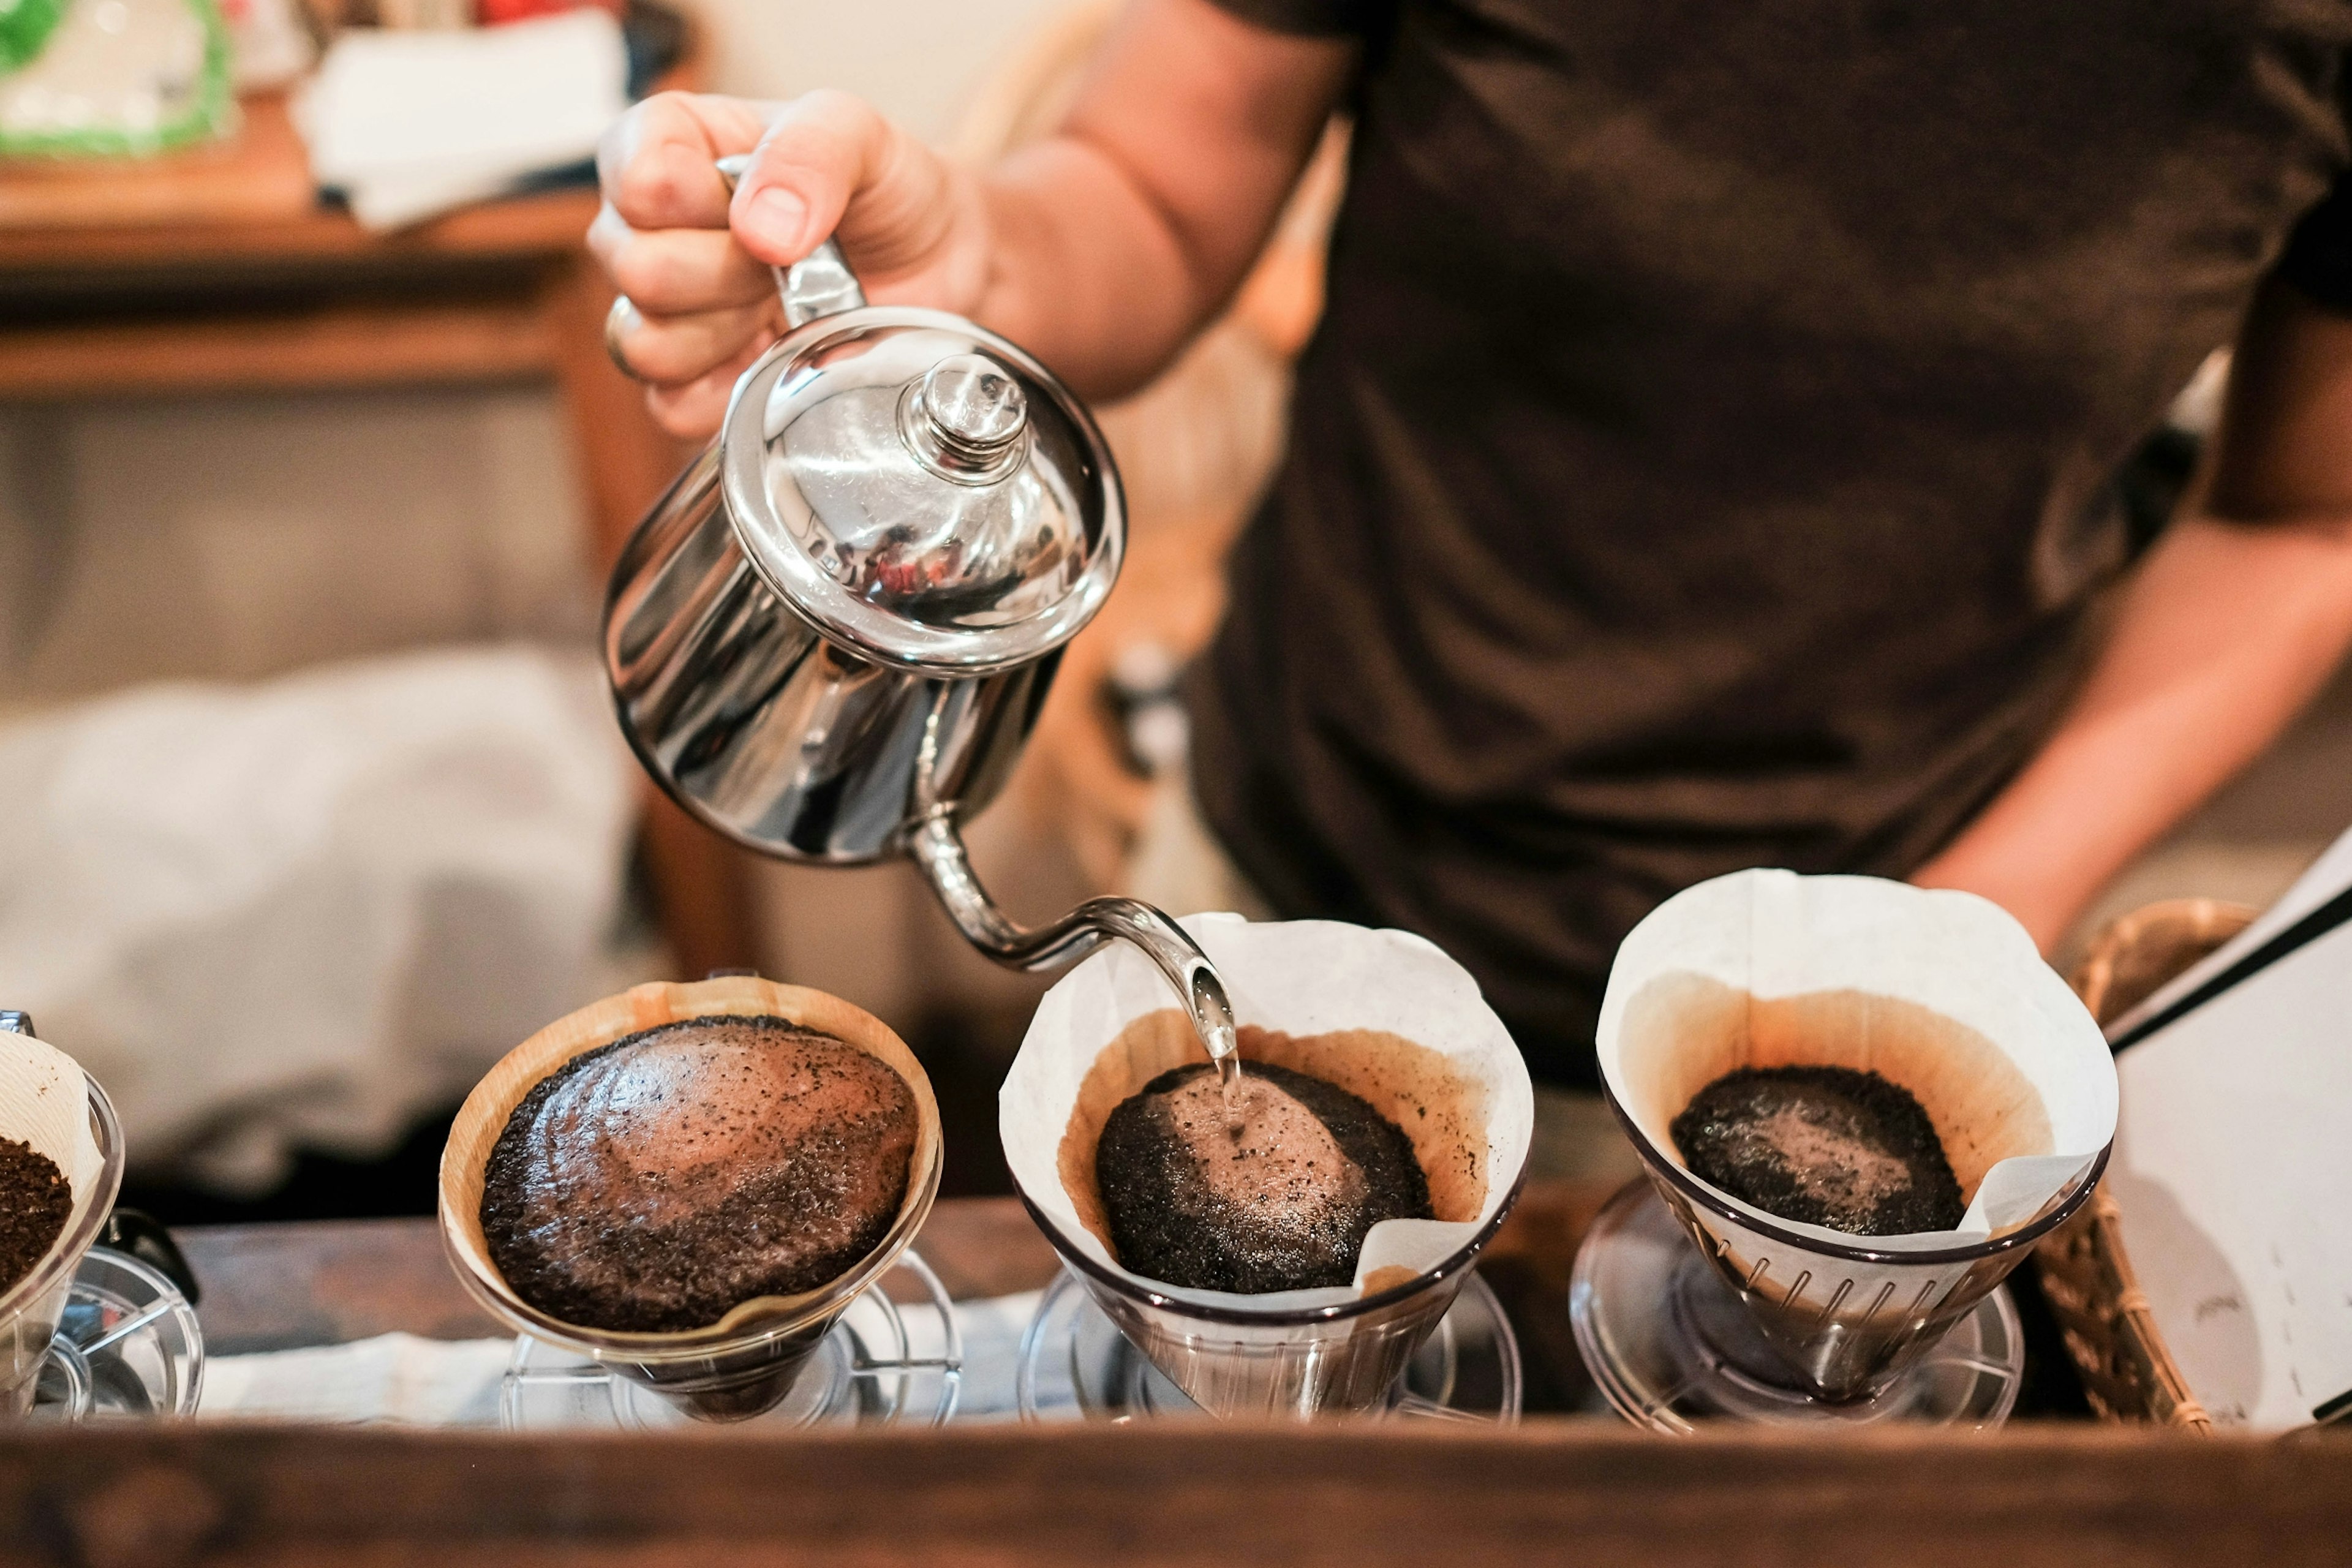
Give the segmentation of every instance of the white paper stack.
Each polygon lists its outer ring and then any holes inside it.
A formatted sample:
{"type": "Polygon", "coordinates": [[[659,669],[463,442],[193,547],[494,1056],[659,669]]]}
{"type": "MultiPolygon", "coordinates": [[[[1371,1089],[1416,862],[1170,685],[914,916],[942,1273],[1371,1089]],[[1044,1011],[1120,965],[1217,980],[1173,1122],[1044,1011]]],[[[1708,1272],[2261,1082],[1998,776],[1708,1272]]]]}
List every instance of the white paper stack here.
{"type": "MultiPolygon", "coordinates": [[[[2219,1423],[2274,1432],[2352,1416],[2352,922],[2317,932],[2121,1050],[2122,1111],[2109,1182],[2122,1211],[2125,1244],[2162,1332],[2194,1394],[2219,1423]]],[[[2352,885],[2352,835],[2346,836],[2250,931],[2116,1024],[2112,1036],[2120,1041],[2170,1012],[2338,900],[2352,885]]]]}
{"type": "Polygon", "coordinates": [[[319,186],[343,192],[359,221],[373,229],[395,228],[506,191],[524,178],[590,158],[604,128],[626,108],[626,56],[619,26],[609,13],[592,8],[499,27],[443,32],[354,30],[339,36],[295,108],[319,186]]]}

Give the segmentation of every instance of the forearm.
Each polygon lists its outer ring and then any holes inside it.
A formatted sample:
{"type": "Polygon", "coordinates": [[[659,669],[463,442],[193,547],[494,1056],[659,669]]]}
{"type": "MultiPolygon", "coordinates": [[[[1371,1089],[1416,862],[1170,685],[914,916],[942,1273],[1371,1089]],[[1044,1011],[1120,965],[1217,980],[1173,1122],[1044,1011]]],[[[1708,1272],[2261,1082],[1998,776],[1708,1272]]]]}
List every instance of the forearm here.
{"type": "Polygon", "coordinates": [[[1330,40],[1287,37],[1246,26],[1204,0],[1143,0],[1121,15],[1062,130],[978,176],[989,216],[990,260],[978,318],[1036,352],[1088,396],[1110,397],[1145,382],[1223,305],[1248,268],[1328,120],[1353,59],[1352,48],[1330,40]]]}
{"type": "Polygon", "coordinates": [[[1174,228],[1138,189],[1129,173],[1091,143],[1065,135],[1024,152],[984,177],[993,242],[976,320],[1034,352],[1089,400],[1113,399],[1148,381],[1213,313],[1234,280],[1203,275],[1190,263],[1174,228]]]}
{"type": "Polygon", "coordinates": [[[2180,519],[2143,563],[2111,637],[2079,698],[2045,749],[1967,830],[1914,879],[1979,892],[2004,905],[2048,948],[2112,877],[2269,744],[2342,661],[2352,637],[2352,320],[2323,310],[2275,280],[2258,292],[2239,341],[2221,429],[2180,519]]]}
{"type": "Polygon", "coordinates": [[[2252,528],[2193,515],[2177,523],[2147,559],[2084,689],[2050,742],[1978,820],[1914,879],[1924,885],[1968,889],[2003,905],[2048,949],[2112,877],[2266,747],[2326,679],[2352,644],[2352,517],[2315,517],[2252,528]]]}

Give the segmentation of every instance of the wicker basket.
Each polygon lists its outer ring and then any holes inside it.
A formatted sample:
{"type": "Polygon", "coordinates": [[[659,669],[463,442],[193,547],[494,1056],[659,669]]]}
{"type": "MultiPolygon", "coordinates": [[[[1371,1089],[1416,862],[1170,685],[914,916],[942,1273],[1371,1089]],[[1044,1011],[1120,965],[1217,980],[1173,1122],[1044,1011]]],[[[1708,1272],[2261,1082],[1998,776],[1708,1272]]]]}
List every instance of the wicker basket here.
{"type": "MultiPolygon", "coordinates": [[[[2110,1420],[2149,1423],[2210,1433],[2212,1422],[2189,1390],[2166,1346],[2126,1252],[2117,1205],[2110,1185],[2103,1185],[2085,1206],[2042,1244],[2036,1253],[2043,1290],[2094,1408],[2110,1420]]],[[[2242,930],[2256,911],[2240,905],[2197,898],[2147,905],[2104,929],[2072,979],[2075,989],[2103,1026],[2115,1019],[2242,930]]]]}

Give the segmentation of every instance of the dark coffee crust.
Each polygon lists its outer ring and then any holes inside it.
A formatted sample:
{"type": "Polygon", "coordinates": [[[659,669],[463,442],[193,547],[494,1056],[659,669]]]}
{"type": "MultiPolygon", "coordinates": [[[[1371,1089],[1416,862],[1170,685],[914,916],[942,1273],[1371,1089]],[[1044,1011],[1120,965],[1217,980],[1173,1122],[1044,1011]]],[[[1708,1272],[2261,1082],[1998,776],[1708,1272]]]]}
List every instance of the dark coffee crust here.
{"type": "Polygon", "coordinates": [[[13,1288],[26,1277],[56,1243],[70,1217],[73,1201],[69,1182],[53,1161],[22,1142],[0,1137],[0,1292],[13,1288]]]}
{"type": "Polygon", "coordinates": [[[1694,1175],[1776,1216],[1860,1235],[1889,1236],[1952,1230],[1966,1214],[1962,1194],[1931,1119],[1909,1091],[1874,1073],[1829,1066],[1737,1069],[1702,1089],[1670,1125],[1671,1135],[1694,1175]],[[1881,1193],[1843,1193],[1824,1198],[1819,1180],[1811,1181],[1756,1131],[1765,1117],[1792,1112],[1901,1164],[1909,1179],[1881,1193]]]}
{"type": "Polygon", "coordinates": [[[778,1018],[730,1016],[677,1021],[581,1055],[532,1088],[510,1115],[487,1163],[480,1220],[493,1262],[521,1300],[564,1322],[618,1331],[676,1331],[709,1326],[748,1299],[803,1293],[836,1279],[881,1244],[908,1192],[919,1120],[911,1089],[887,1064],[835,1037],[778,1018]],[[646,1168],[613,1152],[613,1125],[550,1126],[549,1103],[583,1073],[625,1052],[712,1039],[751,1050],[751,1066],[736,1059],[739,1076],[769,1072],[809,1087],[795,1095],[771,1082],[730,1082],[730,1100],[686,1093],[660,1100],[653,1130],[685,1151],[673,1165],[646,1168]],[[715,1161],[694,1152],[699,1139],[719,1140],[727,1153],[715,1161]]]}
{"type": "Polygon", "coordinates": [[[1365,1237],[1382,1219],[1433,1217],[1426,1179],[1406,1135],[1360,1098],[1318,1078],[1255,1062],[1245,1070],[1286,1093],[1314,1115],[1364,1180],[1361,1202],[1324,1204],[1306,1228],[1273,1228],[1208,1188],[1198,1159],[1173,1132],[1165,1096],[1213,1068],[1202,1062],[1163,1072],[1113,1110],[1104,1125],[1096,1151],[1096,1177],[1117,1257],[1124,1267],[1147,1278],[1186,1288],[1253,1294],[1350,1284],[1365,1237]]]}

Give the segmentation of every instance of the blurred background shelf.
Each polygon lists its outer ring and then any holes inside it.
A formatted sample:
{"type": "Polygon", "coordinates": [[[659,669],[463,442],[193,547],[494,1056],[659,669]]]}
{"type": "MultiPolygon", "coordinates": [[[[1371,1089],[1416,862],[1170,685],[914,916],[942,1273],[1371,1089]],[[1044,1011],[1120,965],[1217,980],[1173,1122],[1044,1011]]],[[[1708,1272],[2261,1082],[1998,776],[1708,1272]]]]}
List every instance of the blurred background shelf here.
{"type": "Polygon", "coordinates": [[[289,312],[233,314],[197,321],[123,323],[23,330],[0,335],[0,398],[85,397],[95,382],[118,395],[146,395],[229,391],[284,391],[530,379],[552,372],[561,337],[533,302],[463,305],[352,305],[289,312]]]}

